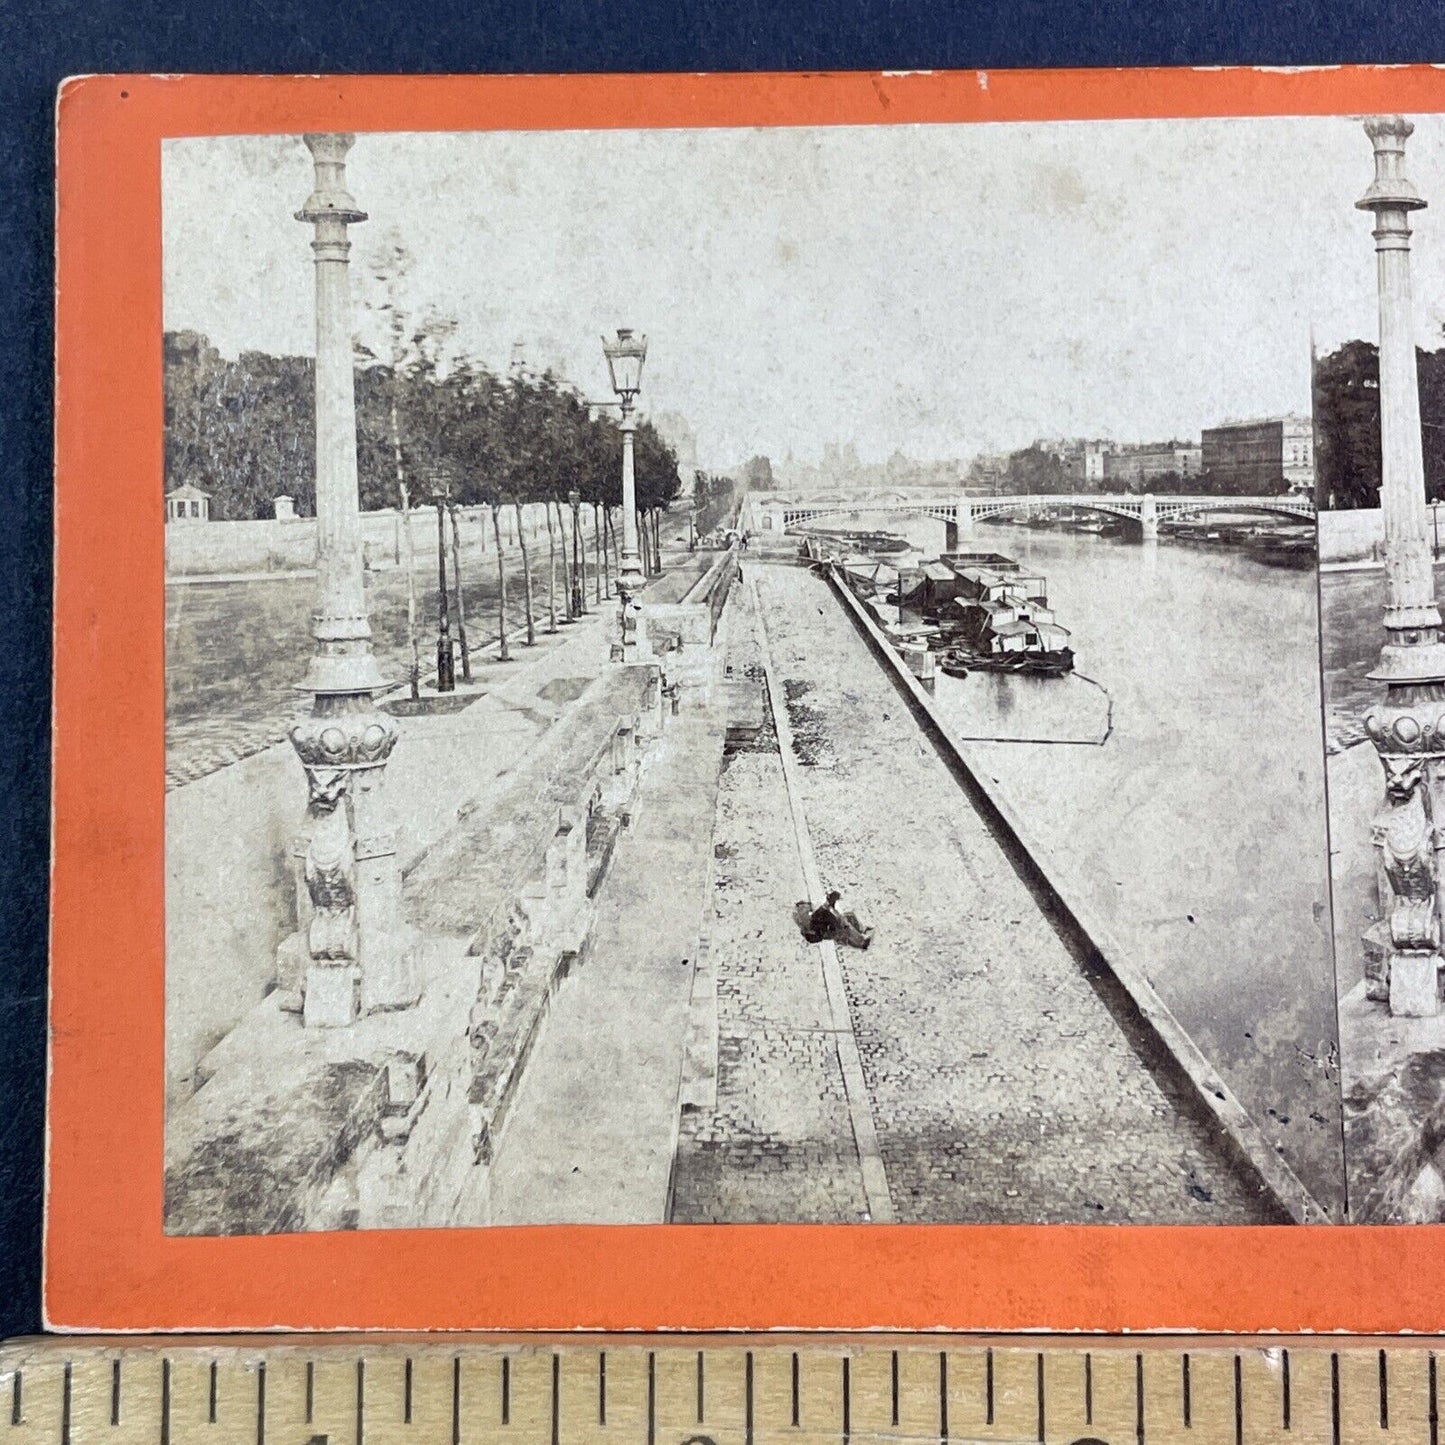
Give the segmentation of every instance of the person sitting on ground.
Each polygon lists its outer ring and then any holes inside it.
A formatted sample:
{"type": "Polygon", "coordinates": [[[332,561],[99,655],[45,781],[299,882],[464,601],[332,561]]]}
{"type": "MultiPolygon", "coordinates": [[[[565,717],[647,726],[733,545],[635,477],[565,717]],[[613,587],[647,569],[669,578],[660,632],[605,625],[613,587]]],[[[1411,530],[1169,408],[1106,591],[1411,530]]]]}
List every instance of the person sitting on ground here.
{"type": "Polygon", "coordinates": [[[812,911],[802,929],[804,937],[810,944],[830,939],[836,943],[867,950],[871,942],[873,930],[863,926],[854,912],[839,910],[840,892],[830,891],[824,904],[812,911]]]}

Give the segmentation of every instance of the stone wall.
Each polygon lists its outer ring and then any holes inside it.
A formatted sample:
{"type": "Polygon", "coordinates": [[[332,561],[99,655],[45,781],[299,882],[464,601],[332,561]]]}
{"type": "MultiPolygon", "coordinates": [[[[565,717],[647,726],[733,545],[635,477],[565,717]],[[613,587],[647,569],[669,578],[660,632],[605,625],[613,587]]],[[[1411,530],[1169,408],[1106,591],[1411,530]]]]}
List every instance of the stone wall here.
{"type": "MultiPolygon", "coordinates": [[[[265,996],[275,980],[275,948],[296,926],[296,892],[290,852],[305,809],[307,783],[291,743],[284,742],[166,793],[167,1084],[170,1099],[185,1097],[198,1060],[265,996]]],[[[405,864],[450,827],[475,786],[467,761],[477,744],[462,715],[409,720],[387,770],[388,795],[398,829],[399,855],[405,864]]]]}
{"type": "MultiPolygon", "coordinates": [[[[412,1008],[366,1016],[346,1029],[307,1029],[270,994],[255,1004],[193,1070],[198,1087],[167,1110],[166,1230],[184,1234],[266,1233],[323,1228],[436,1226],[486,1223],[488,1166],[555,987],[585,957],[592,910],[650,746],[664,726],[660,679],[656,666],[614,667],[595,680],[484,807],[467,810],[434,838],[408,872],[404,890],[407,915],[423,936],[422,997],[412,1008]]],[[[271,953],[253,933],[250,948],[254,975],[274,965],[271,953]]]]}
{"type": "MultiPolygon", "coordinates": [[[[1380,562],[1383,543],[1382,511],[1378,508],[1343,511],[1323,511],[1318,514],[1319,557],[1321,563],[1369,561],[1380,562]]],[[[1430,505],[1427,512],[1427,534],[1434,549],[1437,540],[1445,547],[1445,504],[1430,505]]]]}
{"type": "MultiPolygon", "coordinates": [[[[315,566],[317,521],[313,518],[168,523],[165,534],[166,571],[172,577],[298,570],[315,566]]],[[[400,512],[392,508],[361,515],[363,543],[368,566],[379,570],[402,564],[406,543],[400,512]]],[[[458,508],[462,546],[486,549],[493,545],[491,512],[485,507],[458,508]]],[[[411,513],[414,542],[420,555],[429,556],[436,537],[435,508],[418,505],[411,513]]],[[[546,536],[545,508],[539,503],[522,507],[528,539],[546,536]]],[[[504,546],[516,545],[516,516],[513,507],[506,507],[499,518],[504,546]]],[[[588,511],[583,510],[584,534],[588,534],[588,511]]]]}

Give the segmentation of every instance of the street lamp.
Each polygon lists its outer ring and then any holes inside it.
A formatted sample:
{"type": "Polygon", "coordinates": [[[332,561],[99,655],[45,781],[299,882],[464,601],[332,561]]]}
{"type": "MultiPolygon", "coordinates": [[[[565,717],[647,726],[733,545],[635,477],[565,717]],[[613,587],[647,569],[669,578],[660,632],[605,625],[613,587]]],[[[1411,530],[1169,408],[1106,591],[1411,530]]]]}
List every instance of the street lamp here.
{"type": "Polygon", "coordinates": [[[1370,709],[1363,721],[1384,769],[1385,799],[1370,828],[1377,851],[1382,922],[1366,934],[1367,996],[1386,1002],[1394,1015],[1431,1016],[1441,1013],[1441,867],[1435,843],[1445,819],[1445,733],[1440,729],[1445,698],[1445,643],[1441,642],[1442,618],[1436,602],[1427,525],[1409,251],[1409,213],[1426,205],[1403,171],[1405,144],[1414,127],[1401,116],[1382,116],[1364,123],[1374,149],[1375,177],[1357,207],[1374,212],[1379,314],[1379,377],[1385,577],[1384,643],[1371,679],[1385,684],[1385,698],[1370,709]]]}
{"type": "Polygon", "coordinates": [[[646,336],[637,337],[630,328],[618,328],[616,342],[602,340],[613,388],[620,400],[623,450],[622,463],[622,502],[623,524],[622,553],[619,586],[625,608],[629,595],[645,586],[645,578],[641,569],[637,526],[634,454],[634,436],[636,423],[633,412],[647,347],[646,336]]]}
{"type": "Polygon", "coordinates": [[[419,998],[413,941],[404,922],[396,837],[386,804],[382,778],[398,736],[395,720],[375,704],[386,685],[373,649],[363,579],[363,543],[359,510],[348,227],[367,220],[346,185],[345,162],[354,140],[350,134],[306,134],[303,139],[313,161],[314,189],[295,218],[312,226],[315,279],[315,441],[318,596],[313,622],[314,651],[299,690],[313,696],[311,712],[291,729],[290,738],[306,773],[308,789],[304,878],[312,910],[306,927],[282,942],[277,959],[285,1007],[300,1007],[306,1027],[345,1027],[362,1013],[411,1005],[419,998]]]}
{"type": "Polygon", "coordinates": [[[580,493],[575,488],[568,492],[568,501],[571,508],[573,525],[572,530],[571,607],[574,616],[582,616],[585,611],[585,592],[581,580],[580,515],[580,493]]]}

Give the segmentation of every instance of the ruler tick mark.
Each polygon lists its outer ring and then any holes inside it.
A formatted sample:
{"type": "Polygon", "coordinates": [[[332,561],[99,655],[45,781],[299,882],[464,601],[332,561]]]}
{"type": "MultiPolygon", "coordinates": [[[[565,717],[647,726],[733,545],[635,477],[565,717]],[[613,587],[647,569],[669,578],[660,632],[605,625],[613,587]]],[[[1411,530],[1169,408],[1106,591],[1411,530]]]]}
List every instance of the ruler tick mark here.
{"type": "Polygon", "coordinates": [[[703,1351],[698,1351],[696,1358],[696,1416],[698,1424],[703,1424],[705,1417],[705,1378],[704,1355],[703,1351]]]}
{"type": "Polygon", "coordinates": [[[170,1445],[171,1381],[171,1364],[169,1358],[162,1359],[160,1445],[170,1445]]]}
{"type": "Polygon", "coordinates": [[[1340,1387],[1339,1382],[1339,1359],[1337,1353],[1331,1353],[1331,1395],[1332,1439],[1333,1445],[1341,1445],[1340,1387]]]}
{"type": "Polygon", "coordinates": [[[257,1428],[256,1437],[257,1445],[264,1445],[265,1439],[266,1366],[265,1361],[261,1361],[257,1368],[257,1428]]]}
{"type": "Polygon", "coordinates": [[[68,1361],[64,1364],[62,1392],[61,1445],[71,1445],[72,1382],[72,1364],[68,1361]]]}
{"type": "MultiPolygon", "coordinates": [[[[510,1358],[504,1355],[501,1362],[501,1423],[505,1426],[510,1424],[510,1358]]],[[[460,1368],[460,1361],[458,1357],[457,1364],[458,1373],[460,1368]]]]}
{"type": "Polygon", "coordinates": [[[1439,1445],[1437,1377],[1437,1367],[1435,1351],[1430,1351],[1428,1357],[1428,1407],[1429,1445],[1439,1445]]]}
{"type": "MultiPolygon", "coordinates": [[[[215,1424],[217,1419],[218,1391],[218,1363],[212,1359],[209,1369],[208,1392],[208,1423],[215,1424]]],[[[308,1422],[310,1417],[308,1409],[308,1422]]]]}
{"type": "Polygon", "coordinates": [[[1233,1360],[1234,1419],[1235,1431],[1235,1445],[1243,1445],[1243,1405],[1241,1357],[1236,1353],[1233,1360]]]}
{"type": "Polygon", "coordinates": [[[851,1363],[849,1357],[845,1355],[842,1360],[842,1436],[844,1445],[849,1441],[851,1433],[851,1363]]]}
{"type": "Polygon", "coordinates": [[[1037,1421],[1037,1439],[1042,1444],[1046,1437],[1045,1363],[1043,1352],[1038,1352],[1036,1356],[1037,1421]]]}
{"type": "Polygon", "coordinates": [[[1282,1358],[1281,1385],[1282,1391],[1282,1427],[1286,1430],[1291,1430],[1291,1396],[1290,1357],[1288,1349],[1282,1349],[1282,1358]]]}
{"type": "Polygon", "coordinates": [[[746,1445],[753,1445],[754,1437],[754,1358],[752,1352],[748,1351],[745,1356],[745,1437],[746,1445]]]}
{"type": "Polygon", "coordinates": [[[598,1362],[598,1396],[599,1426],[606,1426],[607,1420],[606,1351],[599,1351],[598,1362]]]}
{"type": "Polygon", "coordinates": [[[655,1360],[655,1353],[650,1351],[648,1357],[647,1410],[647,1445],[655,1445],[656,1391],[655,1360]]]}
{"type": "Polygon", "coordinates": [[[994,1422],[994,1357],[992,1347],[986,1350],[985,1365],[985,1389],[986,1423],[991,1426],[994,1422]]]}
{"type": "Polygon", "coordinates": [[[1380,1427],[1384,1432],[1389,1430],[1388,1387],[1388,1368],[1386,1350],[1380,1349],[1378,1353],[1378,1364],[1380,1403],[1380,1427]]]}
{"type": "Polygon", "coordinates": [[[12,1384],[11,1424],[18,1427],[23,1421],[22,1379],[23,1373],[18,1367],[14,1373],[12,1384]]]}
{"type": "Polygon", "coordinates": [[[942,1445],[947,1445],[949,1434],[948,1407],[948,1377],[946,1352],[939,1351],[939,1438],[942,1445]]]}
{"type": "Polygon", "coordinates": [[[308,1361],[306,1365],[305,1378],[305,1424],[313,1423],[314,1411],[314,1393],[315,1371],[314,1361],[308,1361]]]}
{"type": "Polygon", "coordinates": [[[552,1356],[551,1383],[551,1445],[559,1445],[560,1419],[560,1355],[554,1352],[552,1356]]]}
{"type": "MultiPolygon", "coordinates": [[[[791,1426],[797,1429],[800,1425],[800,1377],[799,1356],[797,1352],[793,1352],[791,1358],[791,1426]]],[[[896,1425],[896,1404],[894,1422],[896,1425]]]]}
{"type": "Polygon", "coordinates": [[[461,1363],[459,1355],[453,1358],[452,1387],[452,1445],[460,1445],[461,1439],[461,1396],[460,1385],[461,1363]]]}
{"type": "Polygon", "coordinates": [[[899,1355],[895,1349],[891,1354],[891,1424],[896,1427],[899,1423],[899,1355]]]}
{"type": "Polygon", "coordinates": [[[364,1445],[365,1378],[365,1365],[363,1360],[357,1360],[356,1368],[356,1445],[364,1445]]]}
{"type": "Polygon", "coordinates": [[[407,1357],[404,1363],[403,1392],[403,1423],[410,1424],[412,1420],[413,1404],[413,1361],[411,1357],[407,1357]]]}
{"type": "Polygon", "coordinates": [[[1136,1439],[1139,1445],[1144,1445],[1145,1436],[1144,1374],[1142,1353],[1136,1353],[1136,1391],[1136,1439]]]}
{"type": "Polygon", "coordinates": [[[1189,1353],[1185,1352],[1182,1357],[1181,1375],[1182,1395],[1182,1413],[1184,1426],[1192,1429],[1191,1406],[1191,1370],[1189,1353]]]}
{"type": "Polygon", "coordinates": [[[1086,1352],[1084,1359],[1084,1376],[1086,1424],[1093,1425],[1093,1393],[1092,1370],[1092,1358],[1090,1352],[1086,1352]]]}
{"type": "Polygon", "coordinates": [[[112,1427],[118,1426],[120,1422],[121,1396],[121,1360],[117,1358],[112,1361],[111,1394],[111,1417],[110,1422],[112,1427]]]}

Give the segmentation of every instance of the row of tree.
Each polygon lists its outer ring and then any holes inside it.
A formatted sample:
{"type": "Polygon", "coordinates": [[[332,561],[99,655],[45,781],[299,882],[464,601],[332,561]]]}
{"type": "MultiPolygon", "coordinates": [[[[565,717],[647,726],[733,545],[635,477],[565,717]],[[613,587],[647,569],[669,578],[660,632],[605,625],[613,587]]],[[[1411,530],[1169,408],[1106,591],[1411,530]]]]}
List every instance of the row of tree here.
{"type": "MultiPolygon", "coordinates": [[[[1378,351],[1376,345],[1355,339],[1317,360],[1314,367],[1317,495],[1319,506],[1328,509],[1349,509],[1378,506],[1381,475],[1381,449],[1378,351]]],[[[1416,351],[1419,386],[1425,490],[1430,501],[1445,500],[1445,349],[1416,351]]]]}
{"type": "MultiPolygon", "coordinates": [[[[446,349],[449,330],[430,319],[409,334],[398,324],[385,354],[359,347],[356,381],[359,492],[362,509],[399,508],[407,545],[407,612],[412,696],[418,695],[422,667],[417,614],[417,547],[410,511],[419,503],[438,507],[438,550],[451,553],[452,596],[440,598],[442,650],[450,655],[450,625],[455,625],[464,678],[471,675],[462,599],[459,506],[488,506],[496,545],[499,655],[508,657],[508,577],[500,535],[503,510],[514,510],[521,561],[525,641],[535,643],[538,623],[523,507],[542,507],[548,533],[547,630],[556,630],[558,561],[564,572],[564,608],[569,618],[585,607],[587,561],[578,536],[579,515],[592,522],[598,598],[620,552],[622,433],[617,420],[550,375],[515,370],[505,378],[446,349]]],[[[247,352],[231,362],[196,333],[165,336],[166,488],[188,481],[210,494],[212,518],[246,519],[272,516],[276,495],[290,495],[300,516],[314,515],[314,365],[311,359],[247,352]]],[[[644,420],[635,428],[634,453],[639,539],[645,571],[660,571],[660,514],[682,489],[675,454],[651,425],[644,420]]]]}
{"type": "MultiPolygon", "coordinates": [[[[620,506],[622,437],[617,418],[587,402],[550,373],[499,376],[474,361],[452,360],[444,371],[423,354],[409,364],[362,355],[356,375],[358,464],[361,506],[365,511],[400,506],[404,487],[413,503],[445,493],[461,504],[557,502],[575,489],[587,505],[620,506]]],[[[276,495],[290,495],[300,516],[314,515],[314,365],[311,358],[247,352],[230,361],[196,333],[182,332],[165,335],[165,488],[185,482],[208,492],[212,518],[237,520],[270,517],[276,495]]],[[[644,514],[666,506],[682,490],[675,453],[645,419],[634,434],[637,507],[644,514]]]]}

